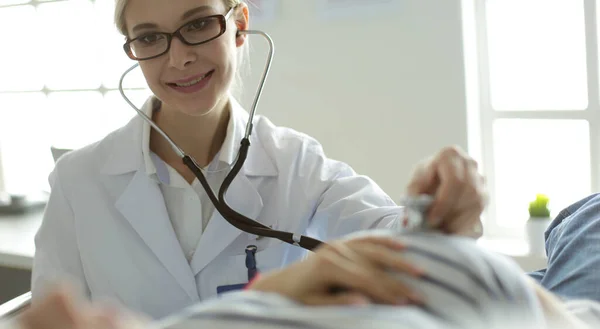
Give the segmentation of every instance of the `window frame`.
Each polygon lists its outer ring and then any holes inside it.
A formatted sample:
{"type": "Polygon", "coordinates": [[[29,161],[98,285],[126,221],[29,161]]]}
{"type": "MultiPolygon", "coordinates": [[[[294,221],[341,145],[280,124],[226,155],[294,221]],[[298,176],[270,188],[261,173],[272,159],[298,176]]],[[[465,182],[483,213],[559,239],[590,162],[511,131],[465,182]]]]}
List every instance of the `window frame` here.
{"type": "MultiPolygon", "coordinates": [[[[494,160],[495,144],[493,133],[494,122],[499,119],[517,119],[584,120],[588,122],[590,131],[589,135],[591,180],[591,190],[596,191],[600,189],[600,94],[599,45],[597,21],[598,13],[598,5],[595,0],[583,0],[584,6],[584,16],[588,96],[588,107],[583,110],[539,110],[517,111],[498,111],[493,109],[491,101],[491,93],[489,59],[488,54],[486,11],[487,0],[468,0],[463,2],[463,6],[472,6],[474,32],[465,31],[465,38],[469,37],[467,33],[472,33],[476,53],[473,58],[476,63],[472,63],[475,67],[476,77],[471,77],[476,83],[476,89],[471,96],[477,98],[476,105],[478,109],[471,115],[476,117],[472,122],[478,123],[477,127],[471,129],[471,134],[481,139],[470,143],[471,149],[480,163],[484,174],[489,195],[489,202],[482,219],[484,226],[484,236],[491,238],[524,238],[524,230],[518,230],[500,225],[501,219],[495,218],[497,206],[495,199],[496,187],[495,164],[494,160]]],[[[552,209],[551,216],[555,216],[563,209],[552,209]]],[[[462,12],[469,13],[464,7],[462,12]]]]}

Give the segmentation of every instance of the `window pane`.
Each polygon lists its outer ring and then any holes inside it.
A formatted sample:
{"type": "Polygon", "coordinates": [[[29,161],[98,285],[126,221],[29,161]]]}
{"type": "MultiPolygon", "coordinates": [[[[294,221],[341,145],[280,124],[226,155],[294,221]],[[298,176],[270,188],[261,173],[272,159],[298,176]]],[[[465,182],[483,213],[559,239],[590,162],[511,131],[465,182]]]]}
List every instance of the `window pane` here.
{"type": "Polygon", "coordinates": [[[43,59],[40,55],[40,45],[31,41],[39,39],[39,27],[36,18],[35,7],[27,5],[4,8],[0,8],[0,31],[4,31],[2,34],[2,43],[9,46],[0,51],[0,91],[25,91],[42,90],[43,86],[43,76],[38,73],[43,71],[43,59]],[[9,34],[7,31],[13,31],[9,34]]]}
{"type": "MultiPolygon", "coordinates": [[[[49,102],[47,114],[47,120],[52,123],[53,130],[50,134],[52,145],[67,148],[78,148],[97,141],[101,139],[111,132],[125,125],[137,113],[123,99],[118,91],[108,93],[104,96],[98,92],[89,92],[56,92],[49,95],[49,102]]],[[[141,107],[150,93],[149,91],[126,91],[126,94],[136,106],[141,107]]]]}
{"type": "Polygon", "coordinates": [[[78,0],[74,1],[54,2],[38,5],[38,12],[40,24],[39,35],[33,40],[39,40],[38,49],[38,55],[45,63],[43,71],[46,85],[51,89],[91,89],[100,87],[100,73],[102,68],[97,65],[100,60],[100,48],[102,44],[99,40],[99,31],[93,10],[93,4],[89,1],[78,0]],[[44,56],[39,56],[42,51],[44,56]]]}
{"type": "Polygon", "coordinates": [[[11,193],[20,193],[37,192],[48,187],[47,181],[49,172],[53,169],[53,161],[50,151],[50,145],[47,138],[48,132],[52,127],[48,126],[43,114],[46,96],[42,93],[22,93],[18,94],[0,94],[0,145],[5,184],[6,190],[11,193]]]}
{"type": "Polygon", "coordinates": [[[48,122],[51,124],[52,129],[49,134],[52,145],[65,148],[78,148],[94,142],[102,138],[104,130],[101,124],[106,120],[102,111],[103,95],[98,92],[56,92],[49,94],[46,114],[48,122]]]}
{"type": "MultiPolygon", "coordinates": [[[[123,49],[123,45],[125,41],[125,37],[118,32],[114,23],[114,1],[110,0],[96,1],[95,7],[96,19],[101,34],[97,40],[101,45],[99,50],[100,54],[100,60],[99,65],[102,69],[100,74],[102,83],[109,89],[116,89],[121,76],[125,70],[132,66],[135,62],[127,57],[123,49]]],[[[124,82],[125,88],[148,88],[140,69],[138,68],[128,74],[124,82]]]]}
{"type": "Polygon", "coordinates": [[[591,193],[591,179],[589,133],[588,121],[578,120],[538,120],[504,119],[496,121],[493,128],[494,140],[494,151],[496,180],[495,199],[497,208],[496,215],[499,225],[509,227],[519,227],[528,217],[528,205],[538,192],[549,195],[552,217],[565,207],[591,193]]]}
{"type": "Polygon", "coordinates": [[[487,21],[489,52],[491,95],[492,106],[498,110],[579,110],[587,108],[587,83],[584,14],[583,0],[487,0],[487,21]]]}
{"type": "MultiPolygon", "coordinates": [[[[135,110],[131,108],[129,104],[122,98],[121,93],[117,91],[115,92],[108,92],[104,98],[104,102],[105,120],[103,124],[109,132],[110,131],[115,130],[124,125],[136,115],[135,110]]],[[[150,95],[150,91],[130,91],[126,90],[125,92],[128,98],[140,109],[150,95]]]]}

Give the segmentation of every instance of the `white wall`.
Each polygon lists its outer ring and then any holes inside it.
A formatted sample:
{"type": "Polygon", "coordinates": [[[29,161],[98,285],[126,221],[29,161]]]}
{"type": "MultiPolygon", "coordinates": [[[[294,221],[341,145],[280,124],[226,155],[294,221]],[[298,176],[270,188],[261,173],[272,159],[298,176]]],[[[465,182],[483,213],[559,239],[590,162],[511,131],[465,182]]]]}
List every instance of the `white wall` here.
{"type": "MultiPolygon", "coordinates": [[[[276,21],[260,23],[250,27],[266,30],[272,37],[276,45],[276,52],[271,73],[258,112],[266,115],[277,124],[294,128],[319,139],[329,156],[350,163],[357,172],[372,176],[396,201],[403,192],[414,164],[445,145],[455,144],[467,149],[467,123],[460,0],[402,0],[398,10],[377,16],[355,17],[324,21],[318,14],[315,0],[281,0],[280,11],[276,21]]],[[[252,49],[251,60],[253,74],[244,84],[248,88],[241,102],[248,108],[265,62],[266,44],[259,36],[251,36],[252,49]]]]}
{"type": "MultiPolygon", "coordinates": [[[[467,127],[460,0],[399,0],[399,9],[375,15],[357,16],[333,20],[322,20],[317,11],[317,0],[275,0],[281,4],[275,21],[257,24],[251,27],[264,29],[272,36],[276,44],[276,52],[272,70],[258,112],[266,115],[277,124],[294,128],[317,138],[323,145],[330,157],[347,162],[358,172],[372,176],[396,201],[403,192],[413,166],[419,160],[446,145],[455,144],[467,149],[467,127]]],[[[249,108],[265,60],[266,42],[257,36],[251,36],[252,49],[251,60],[253,74],[245,83],[247,89],[241,102],[249,108]]]]}

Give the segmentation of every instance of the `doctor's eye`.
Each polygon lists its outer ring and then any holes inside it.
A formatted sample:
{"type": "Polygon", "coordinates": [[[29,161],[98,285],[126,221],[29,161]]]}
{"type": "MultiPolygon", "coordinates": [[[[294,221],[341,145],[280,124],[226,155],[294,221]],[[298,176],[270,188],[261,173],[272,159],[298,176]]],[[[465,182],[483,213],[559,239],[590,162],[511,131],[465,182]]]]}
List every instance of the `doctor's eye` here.
{"type": "Polygon", "coordinates": [[[199,32],[206,29],[207,28],[214,24],[217,24],[218,22],[216,19],[212,18],[201,18],[196,20],[195,20],[187,24],[186,28],[186,32],[199,32]]]}
{"type": "Polygon", "coordinates": [[[155,45],[159,43],[165,39],[165,35],[158,33],[153,33],[149,34],[143,35],[135,39],[137,40],[135,41],[138,46],[151,46],[155,45]]]}

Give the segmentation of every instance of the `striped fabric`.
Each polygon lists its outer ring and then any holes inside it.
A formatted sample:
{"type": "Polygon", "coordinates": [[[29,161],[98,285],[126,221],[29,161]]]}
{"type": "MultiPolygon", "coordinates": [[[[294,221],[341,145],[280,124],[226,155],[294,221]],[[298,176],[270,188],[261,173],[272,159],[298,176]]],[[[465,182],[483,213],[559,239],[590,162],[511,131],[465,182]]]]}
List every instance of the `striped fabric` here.
{"type": "Polygon", "coordinates": [[[390,231],[377,231],[352,235],[394,235],[409,247],[400,254],[426,271],[426,276],[419,280],[397,272],[397,277],[423,296],[427,302],[422,307],[412,306],[397,307],[377,305],[348,307],[304,307],[280,296],[247,291],[230,293],[213,300],[192,307],[177,315],[156,323],[157,328],[180,329],[198,329],[202,328],[219,329],[281,329],[346,328],[353,329],[392,328],[396,329],[439,328],[537,328],[545,328],[541,310],[533,291],[527,285],[524,277],[518,266],[506,258],[482,251],[472,239],[448,236],[432,233],[394,233],[390,231]]]}

